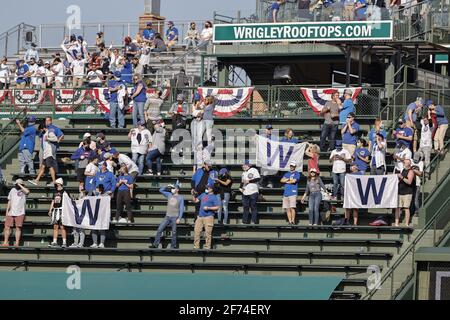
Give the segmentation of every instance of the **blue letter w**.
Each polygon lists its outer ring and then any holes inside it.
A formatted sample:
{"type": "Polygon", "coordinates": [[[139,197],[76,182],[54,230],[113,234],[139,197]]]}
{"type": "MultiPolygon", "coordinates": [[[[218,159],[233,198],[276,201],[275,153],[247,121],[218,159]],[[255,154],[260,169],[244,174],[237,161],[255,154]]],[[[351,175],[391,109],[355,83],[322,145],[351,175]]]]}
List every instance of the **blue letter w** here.
{"type": "Polygon", "coordinates": [[[285,158],[284,153],[283,146],[279,145],[278,151],[277,149],[273,155],[272,156],[271,149],[271,143],[267,141],[267,166],[271,167],[275,159],[279,156],[280,158],[280,168],[285,168],[294,150],[294,146],[290,146],[285,158]]]}
{"type": "Polygon", "coordinates": [[[98,217],[101,200],[97,198],[95,208],[95,212],[96,213],[92,214],[92,209],[89,200],[85,200],[83,203],[82,207],[81,214],[80,214],[75,202],[76,201],[72,201],[72,202],[74,209],[76,224],[81,225],[86,213],[86,209],[88,211],[89,219],[89,223],[92,227],[96,224],[98,217]]]}
{"type": "Polygon", "coordinates": [[[361,179],[357,179],[357,182],[358,190],[362,204],[363,205],[367,205],[370,192],[372,189],[372,192],[375,204],[377,205],[381,204],[381,202],[387,180],[387,178],[383,178],[381,184],[379,192],[377,194],[377,190],[374,178],[369,178],[365,189],[365,192],[363,194],[363,187],[362,189],[361,179]]]}

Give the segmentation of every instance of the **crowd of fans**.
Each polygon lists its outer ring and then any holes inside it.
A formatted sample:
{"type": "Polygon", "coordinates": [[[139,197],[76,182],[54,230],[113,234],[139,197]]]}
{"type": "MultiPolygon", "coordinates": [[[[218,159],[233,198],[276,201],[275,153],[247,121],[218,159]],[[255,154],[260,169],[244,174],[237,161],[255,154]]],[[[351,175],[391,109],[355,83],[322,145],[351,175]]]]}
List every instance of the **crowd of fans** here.
{"type": "MultiPolygon", "coordinates": [[[[290,164],[290,171],[281,176],[276,172],[258,169],[246,161],[243,165],[240,186],[236,188],[228,167],[214,169],[211,162],[215,140],[213,134],[215,98],[211,96],[202,99],[197,96],[190,109],[181,95],[171,109],[173,130],[187,127],[187,116],[192,114],[190,129],[193,137],[192,146],[195,161],[191,184],[192,202],[195,206],[195,248],[199,248],[200,234],[205,229],[206,244],[204,248],[211,248],[211,235],[216,215],[220,224],[229,224],[229,202],[237,192],[242,194],[243,224],[258,224],[258,203],[262,200],[261,188],[271,188],[276,184],[283,185],[282,208],[287,214],[288,225],[298,224],[296,215],[299,199],[302,204],[308,199],[310,225],[315,226],[325,222],[320,213],[325,209],[333,212],[333,203],[344,198],[345,191],[345,174],[362,175],[369,173],[373,175],[397,174],[399,183],[399,200],[395,215],[394,226],[399,226],[401,214],[405,210],[404,226],[410,227],[410,210],[417,214],[420,203],[420,186],[430,173],[430,158],[433,153],[444,155],[444,139],[449,124],[442,107],[431,100],[425,101],[421,98],[409,105],[395,128],[389,133],[381,120],[376,120],[372,129],[367,133],[362,132],[356,118],[351,91],[346,90],[342,101],[337,93],[332,95],[332,100],[326,103],[322,111],[323,122],[320,146],[309,142],[305,154],[307,158],[307,179],[302,178],[302,168],[297,168],[295,162],[290,164]],[[331,152],[329,157],[333,186],[325,185],[320,177],[319,158],[320,152],[331,152]],[[395,140],[396,146],[393,154],[389,156],[387,142],[390,137],[395,140]],[[300,184],[305,186],[305,193],[300,198],[298,193],[300,184]],[[392,162],[395,166],[392,172],[387,172],[387,165],[392,162]]],[[[28,117],[28,123],[24,126],[17,120],[17,124],[22,133],[19,150],[20,174],[36,175],[33,159],[36,137],[39,137],[39,165],[36,178],[27,182],[37,187],[46,170],[50,172],[51,182],[46,186],[55,188],[49,215],[54,226],[54,238],[50,246],[57,247],[58,231],[62,232],[63,246],[67,246],[67,233],[61,222],[62,193],[66,192],[63,181],[58,175],[58,163],[74,162],[80,194],[71,196],[82,199],[87,196],[109,196],[116,200],[116,212],[111,223],[134,223],[132,200],[135,195],[135,182],[140,175],[154,175],[153,165],[156,161],[156,175],[161,176],[164,172],[161,161],[166,151],[166,143],[170,140],[160,113],[156,107],[152,105],[129,132],[130,146],[130,155],[118,152],[111,144],[104,132],[99,132],[94,136],[87,132],[70,158],[58,159],[57,152],[60,143],[64,138],[63,131],[53,124],[50,117],[37,127],[35,116],[28,117]]],[[[168,202],[167,214],[160,226],[152,246],[158,247],[162,231],[170,224],[173,231],[172,246],[176,248],[176,226],[184,216],[185,197],[179,194],[182,185],[178,183],[159,189],[168,202]]],[[[19,178],[15,188],[9,193],[4,245],[8,245],[9,229],[15,224],[17,228],[16,245],[19,241],[28,190],[19,178]]],[[[261,135],[269,139],[295,144],[304,142],[294,136],[294,131],[288,128],[281,139],[274,134],[272,125],[268,124],[261,135]]],[[[345,210],[345,217],[339,224],[349,224],[353,214],[353,225],[358,225],[358,208],[345,210]]],[[[93,248],[105,246],[105,231],[92,232],[93,248]]],[[[73,247],[83,247],[85,238],[84,230],[75,229],[73,247]]]]}
{"type": "Polygon", "coordinates": [[[133,37],[129,36],[125,37],[122,46],[105,45],[105,33],[99,32],[96,37],[95,46],[90,47],[83,37],[73,34],[66,37],[61,45],[62,51],[53,55],[51,60],[45,61],[39,57],[39,53],[36,44],[32,43],[22,59],[16,61],[14,67],[10,68],[6,56],[0,62],[0,90],[12,87],[40,89],[70,87],[78,88],[85,87],[99,87],[106,86],[110,80],[119,80],[126,85],[133,85],[133,77],[137,76],[146,79],[156,71],[150,66],[152,58],[157,57],[163,52],[172,52],[176,46],[185,42],[184,49],[190,51],[204,50],[213,37],[213,25],[210,21],[206,21],[203,29],[199,31],[195,22],[191,23],[185,39],[180,39],[180,33],[173,21],[168,21],[165,34],[158,33],[152,22],[148,22],[144,30],[133,37]]]}

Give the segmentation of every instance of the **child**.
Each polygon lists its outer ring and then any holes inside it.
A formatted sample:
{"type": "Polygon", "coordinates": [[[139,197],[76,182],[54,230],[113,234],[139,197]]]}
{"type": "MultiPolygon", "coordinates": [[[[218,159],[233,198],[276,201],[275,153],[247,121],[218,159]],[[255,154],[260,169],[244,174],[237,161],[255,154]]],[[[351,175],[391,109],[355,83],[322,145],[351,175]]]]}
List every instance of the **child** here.
{"type": "MultiPolygon", "coordinates": [[[[93,244],[89,247],[95,249],[97,248],[102,249],[100,248],[105,248],[106,232],[105,230],[92,230],[91,234],[93,242],[93,244]],[[98,244],[98,237],[100,234],[100,244],[98,244]]],[[[108,196],[105,192],[104,187],[103,185],[99,185],[97,189],[96,190],[96,196],[108,196]]]]}
{"type": "Polygon", "coordinates": [[[51,223],[53,226],[53,242],[48,246],[54,248],[59,248],[57,241],[59,230],[60,228],[63,240],[62,248],[67,248],[67,234],[64,225],[62,225],[62,204],[63,196],[65,192],[63,184],[64,184],[63,179],[60,178],[55,181],[55,191],[51,205],[48,213],[51,218],[51,223]]]}

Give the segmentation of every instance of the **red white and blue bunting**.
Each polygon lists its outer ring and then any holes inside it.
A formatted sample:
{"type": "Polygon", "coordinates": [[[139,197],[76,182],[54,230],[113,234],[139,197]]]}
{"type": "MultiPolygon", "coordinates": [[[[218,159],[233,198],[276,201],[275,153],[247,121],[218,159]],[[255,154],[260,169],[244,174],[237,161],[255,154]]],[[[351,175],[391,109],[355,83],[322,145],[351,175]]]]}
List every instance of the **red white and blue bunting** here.
{"type": "Polygon", "coordinates": [[[220,118],[226,118],[231,117],[241,112],[245,108],[246,108],[251,98],[252,94],[254,90],[254,87],[240,88],[215,88],[201,87],[197,90],[202,99],[208,96],[212,96],[216,99],[216,103],[214,115],[220,118]]]}
{"type": "Polygon", "coordinates": [[[332,96],[333,92],[338,91],[343,102],[344,98],[344,93],[347,89],[351,90],[353,94],[352,98],[354,102],[363,90],[360,86],[355,88],[313,88],[315,89],[307,88],[301,88],[301,91],[309,105],[318,116],[327,102],[332,100],[331,96],[332,96]]]}

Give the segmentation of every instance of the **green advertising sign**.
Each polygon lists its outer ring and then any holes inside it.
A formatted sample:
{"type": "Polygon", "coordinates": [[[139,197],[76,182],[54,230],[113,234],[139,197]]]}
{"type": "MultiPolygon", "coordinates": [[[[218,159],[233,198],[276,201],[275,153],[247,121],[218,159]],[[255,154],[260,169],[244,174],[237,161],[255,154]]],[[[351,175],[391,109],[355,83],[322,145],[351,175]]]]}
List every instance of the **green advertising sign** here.
{"type": "Polygon", "coordinates": [[[279,41],[286,42],[318,41],[367,40],[392,40],[393,36],[393,30],[392,21],[353,21],[349,22],[340,21],[336,22],[320,22],[298,23],[278,23],[256,24],[220,24],[214,26],[214,43],[265,42],[275,42],[279,41]]]}

